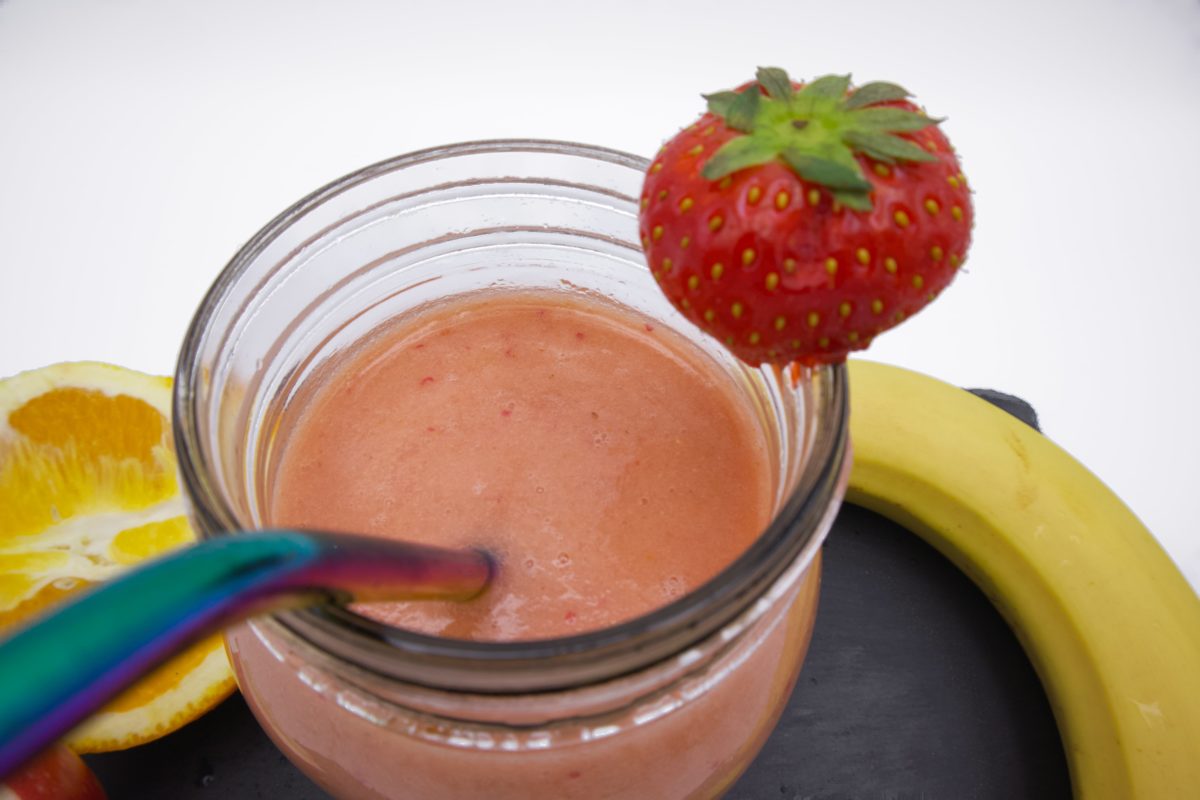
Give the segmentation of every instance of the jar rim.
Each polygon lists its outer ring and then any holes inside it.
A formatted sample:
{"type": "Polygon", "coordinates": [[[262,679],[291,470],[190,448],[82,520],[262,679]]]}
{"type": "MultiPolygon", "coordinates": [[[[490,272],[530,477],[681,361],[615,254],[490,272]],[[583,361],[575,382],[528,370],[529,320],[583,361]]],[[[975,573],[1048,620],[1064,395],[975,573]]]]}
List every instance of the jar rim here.
{"type": "MultiPolygon", "coordinates": [[[[551,639],[503,642],[446,639],[388,626],[334,604],[271,614],[288,632],[325,653],[382,676],[433,688],[487,694],[572,689],[632,674],[694,647],[745,614],[797,560],[812,561],[823,539],[830,508],[838,503],[848,461],[848,376],[844,364],[799,369],[792,377],[813,391],[807,403],[816,410],[816,424],[810,426],[804,463],[793,490],[752,545],[705,584],[662,607],[612,627],[551,639]]],[[[356,170],[314,191],[284,210],[243,245],[214,281],[190,322],[177,363],[173,396],[174,436],[180,473],[202,539],[229,535],[240,527],[235,514],[212,484],[210,468],[201,445],[197,389],[201,380],[200,350],[217,308],[258,255],[288,227],[325,202],[371,179],[430,161],[488,153],[548,153],[590,159],[645,173],[649,160],[605,147],[542,139],[492,139],[444,145],[393,157],[356,170]]],[[[619,198],[635,207],[638,198],[625,195],[619,198]]]]}

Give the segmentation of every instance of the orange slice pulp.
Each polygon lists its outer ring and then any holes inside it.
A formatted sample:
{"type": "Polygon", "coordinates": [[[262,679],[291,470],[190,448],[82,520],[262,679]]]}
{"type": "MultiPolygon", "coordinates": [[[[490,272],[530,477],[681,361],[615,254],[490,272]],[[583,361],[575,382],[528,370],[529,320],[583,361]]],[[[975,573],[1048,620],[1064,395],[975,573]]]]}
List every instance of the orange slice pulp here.
{"type": "MultiPolygon", "coordinates": [[[[135,563],[194,541],[178,486],[170,424],[171,381],[106,364],[72,363],[49,366],[0,380],[0,630],[22,623],[86,586],[109,579],[135,563]]],[[[65,738],[68,745],[82,753],[122,749],[166,735],[212,708],[232,692],[235,681],[219,634],[203,641],[163,665],[107,705],[65,738]]]]}

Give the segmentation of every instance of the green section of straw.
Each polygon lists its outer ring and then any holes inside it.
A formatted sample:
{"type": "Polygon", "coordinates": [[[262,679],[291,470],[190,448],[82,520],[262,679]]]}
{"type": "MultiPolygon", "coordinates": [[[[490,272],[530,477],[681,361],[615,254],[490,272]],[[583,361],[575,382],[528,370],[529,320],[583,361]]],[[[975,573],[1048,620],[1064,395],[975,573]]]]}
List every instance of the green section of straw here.
{"type": "Polygon", "coordinates": [[[16,766],[40,747],[64,732],[147,669],[194,638],[203,635],[232,614],[248,611],[321,557],[322,540],[296,532],[276,532],[209,541],[154,561],[86,594],[0,643],[0,776],[16,766]]]}

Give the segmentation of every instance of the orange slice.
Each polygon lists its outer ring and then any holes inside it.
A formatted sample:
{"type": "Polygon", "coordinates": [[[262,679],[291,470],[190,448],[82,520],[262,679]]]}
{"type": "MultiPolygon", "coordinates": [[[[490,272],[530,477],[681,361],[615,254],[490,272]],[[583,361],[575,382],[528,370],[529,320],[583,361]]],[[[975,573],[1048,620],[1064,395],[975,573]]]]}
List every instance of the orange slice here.
{"type": "MultiPolygon", "coordinates": [[[[85,586],[111,578],[139,561],[194,541],[178,486],[170,423],[171,380],[100,363],[68,363],[26,372],[0,381],[0,629],[28,619],[85,586]]],[[[231,693],[235,683],[220,637],[215,635],[176,657],[115,699],[65,739],[76,752],[96,752],[126,748],[165,735],[210,709],[231,693]]]]}

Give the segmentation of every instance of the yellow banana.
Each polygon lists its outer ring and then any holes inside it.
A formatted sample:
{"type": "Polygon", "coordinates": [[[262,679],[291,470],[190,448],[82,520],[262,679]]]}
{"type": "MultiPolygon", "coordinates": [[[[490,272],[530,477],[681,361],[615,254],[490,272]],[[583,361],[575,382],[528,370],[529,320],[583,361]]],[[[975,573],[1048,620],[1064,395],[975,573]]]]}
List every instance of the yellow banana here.
{"type": "Polygon", "coordinates": [[[1094,475],[1062,449],[1015,418],[967,392],[924,375],[874,362],[850,361],[851,435],[855,456],[846,500],[882,514],[923,537],[975,581],[1014,629],[1045,686],[1062,736],[1077,798],[1183,799],[1200,797],[1200,598],[1136,516],[1094,475]]]}

